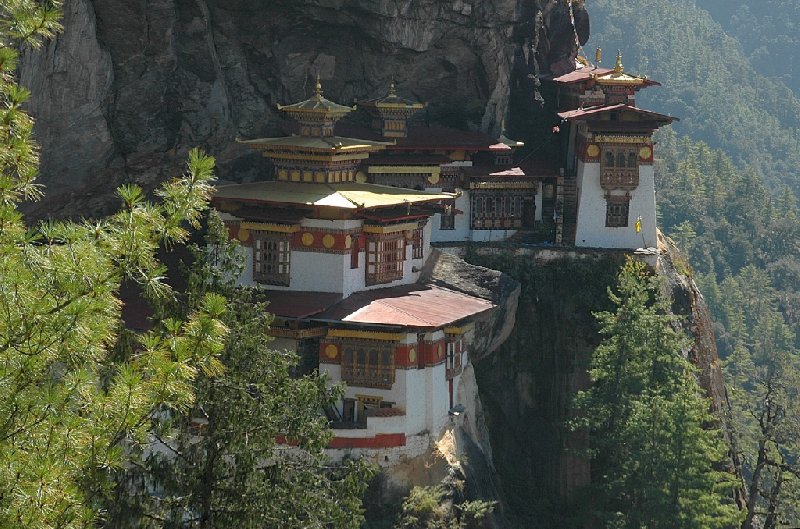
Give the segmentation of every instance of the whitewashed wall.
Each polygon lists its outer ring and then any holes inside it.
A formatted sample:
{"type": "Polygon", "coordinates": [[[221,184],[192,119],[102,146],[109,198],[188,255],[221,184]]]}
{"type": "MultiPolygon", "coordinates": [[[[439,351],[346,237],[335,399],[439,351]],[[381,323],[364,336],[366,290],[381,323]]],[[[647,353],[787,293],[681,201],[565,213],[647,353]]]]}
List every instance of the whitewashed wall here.
{"type": "Polygon", "coordinates": [[[605,226],[606,212],[605,192],[600,186],[600,164],[579,161],[577,179],[579,200],[577,214],[576,246],[592,248],[618,248],[631,249],[656,246],[656,226],[654,176],[653,166],[647,165],[640,166],[640,180],[638,188],[631,192],[628,227],[609,228],[605,226]],[[635,225],[638,216],[642,216],[642,233],[636,233],[635,225]]]}

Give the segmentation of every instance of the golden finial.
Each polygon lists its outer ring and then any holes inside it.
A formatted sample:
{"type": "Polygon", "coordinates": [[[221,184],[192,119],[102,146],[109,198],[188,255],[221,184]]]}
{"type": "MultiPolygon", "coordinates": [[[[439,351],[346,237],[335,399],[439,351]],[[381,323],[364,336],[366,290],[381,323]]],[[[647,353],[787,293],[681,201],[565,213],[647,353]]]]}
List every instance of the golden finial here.
{"type": "Polygon", "coordinates": [[[595,53],[596,64],[599,66],[601,62],[602,58],[602,50],[599,46],[597,49],[596,47],[596,55],[595,53]]]}
{"type": "Polygon", "coordinates": [[[316,77],[315,94],[319,96],[322,96],[322,88],[320,76],[319,72],[317,72],[316,77]]]}
{"type": "Polygon", "coordinates": [[[395,97],[397,96],[396,91],[396,86],[394,77],[392,77],[390,83],[388,97],[395,97]]]}
{"type": "Polygon", "coordinates": [[[614,71],[617,73],[623,73],[624,71],[624,67],[622,61],[622,55],[621,50],[618,50],[615,67],[614,66],[614,71]]]}

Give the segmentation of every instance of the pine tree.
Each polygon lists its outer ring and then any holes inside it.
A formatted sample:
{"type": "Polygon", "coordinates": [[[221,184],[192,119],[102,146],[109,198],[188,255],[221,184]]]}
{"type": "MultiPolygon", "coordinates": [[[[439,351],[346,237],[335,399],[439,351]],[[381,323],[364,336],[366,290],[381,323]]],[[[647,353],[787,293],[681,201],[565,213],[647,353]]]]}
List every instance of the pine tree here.
{"type": "Polygon", "coordinates": [[[715,422],[708,410],[709,404],[695,380],[694,370],[682,353],[690,348],[687,338],[675,329],[675,317],[669,314],[667,302],[659,292],[657,280],[647,276],[644,265],[630,259],[618,277],[617,293],[609,292],[617,310],[597,314],[604,340],[593,355],[590,372],[593,387],[578,395],[576,404],[581,417],[575,424],[589,430],[589,454],[592,460],[592,509],[597,521],[606,527],[664,529],[705,529],[729,527],[739,518],[736,509],[725,497],[734,489],[733,475],[714,469],[725,459],[725,447],[719,430],[709,426],[715,422]]]}
{"type": "Polygon", "coordinates": [[[153,295],[167,295],[170,289],[161,281],[163,269],[155,255],[159,247],[186,240],[189,225],[196,224],[208,201],[214,161],[196,151],[191,152],[187,173],[157,189],[158,203],[146,202],[140,189],[132,185],[119,189],[123,210],[107,218],[80,222],[48,222],[29,229],[18,208],[22,201],[38,198],[42,192],[35,182],[38,165],[38,149],[32,138],[32,119],[21,108],[30,93],[17,85],[14,75],[19,47],[36,45],[59,29],[57,1],[9,0],[0,3],[0,163],[0,528],[78,528],[91,524],[110,485],[108,472],[125,464],[127,443],[146,438],[151,417],[159,410],[187,408],[193,400],[192,380],[199,372],[212,373],[220,369],[216,358],[226,329],[218,318],[224,309],[224,299],[208,294],[187,319],[170,321],[164,335],[146,335],[127,359],[114,356],[121,326],[119,292],[122,280],[134,282],[153,295]]]}

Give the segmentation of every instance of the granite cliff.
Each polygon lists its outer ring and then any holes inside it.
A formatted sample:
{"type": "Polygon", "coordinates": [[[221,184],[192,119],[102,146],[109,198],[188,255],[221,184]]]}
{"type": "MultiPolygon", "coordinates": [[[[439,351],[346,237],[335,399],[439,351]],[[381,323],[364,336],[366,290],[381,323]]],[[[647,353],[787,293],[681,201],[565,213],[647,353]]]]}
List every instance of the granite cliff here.
{"type": "MultiPolygon", "coordinates": [[[[37,120],[36,135],[42,147],[41,182],[47,189],[46,199],[27,208],[34,215],[74,216],[100,213],[115,205],[113,190],[121,183],[135,181],[147,189],[181,170],[190,147],[201,146],[217,157],[219,178],[238,181],[257,178],[269,169],[263,159],[233,140],[282,133],[276,104],[303,99],[313,91],[313,74],[320,73],[328,96],[343,103],[384,94],[393,76],[406,96],[430,103],[424,120],[498,133],[512,87],[530,95],[521,102],[531,103],[536,82],[528,74],[568,66],[576,49],[567,6],[560,0],[494,0],[475,2],[460,0],[273,0],[269,1],[231,0],[67,0],[64,5],[64,31],[42,49],[25,55],[21,68],[21,82],[34,93],[28,109],[37,120]]],[[[576,5],[576,21],[584,42],[588,37],[588,13],[576,5]]]]}

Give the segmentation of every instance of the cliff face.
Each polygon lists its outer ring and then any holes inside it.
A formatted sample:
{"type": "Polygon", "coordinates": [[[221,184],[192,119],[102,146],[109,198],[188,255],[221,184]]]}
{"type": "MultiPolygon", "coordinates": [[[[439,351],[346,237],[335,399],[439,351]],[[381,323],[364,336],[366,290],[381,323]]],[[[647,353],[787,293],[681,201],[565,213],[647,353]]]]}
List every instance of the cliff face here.
{"type": "MultiPolygon", "coordinates": [[[[20,73],[21,82],[34,92],[29,109],[37,120],[36,135],[42,147],[41,182],[47,186],[46,200],[27,209],[37,215],[92,215],[114,206],[113,191],[120,183],[134,181],[148,188],[180,171],[190,147],[202,146],[218,158],[218,174],[222,179],[241,180],[262,178],[268,168],[262,158],[235,143],[235,137],[248,138],[282,133],[276,104],[296,101],[311,95],[313,74],[320,72],[328,97],[343,103],[383,95],[394,76],[403,95],[430,103],[425,120],[497,132],[513,85],[530,95],[521,104],[532,103],[535,84],[528,74],[565,66],[576,51],[567,9],[561,0],[271,0],[265,3],[248,0],[67,0],[64,5],[64,31],[41,50],[25,54],[20,73]]],[[[582,39],[588,38],[588,16],[582,6],[575,8],[582,39]]]]}
{"type": "MultiPolygon", "coordinates": [[[[572,397],[576,391],[587,388],[589,383],[587,371],[592,352],[601,342],[593,312],[613,309],[607,293],[625,259],[624,252],[571,249],[522,249],[515,251],[467,256],[469,261],[503,271],[521,282],[521,290],[514,329],[509,338],[494,353],[475,362],[475,373],[489,438],[493,466],[497,472],[505,514],[520,527],[563,526],[574,511],[580,489],[591,477],[589,464],[570,449],[582,447],[585,439],[567,429],[572,397]]],[[[683,353],[698,367],[700,383],[712,399],[715,410],[724,418],[728,404],[707,308],[696,286],[681,265],[678,251],[668,241],[661,241],[666,252],[659,258],[657,270],[674,301],[673,312],[682,318],[684,328],[695,340],[693,348],[683,353]]]]}

